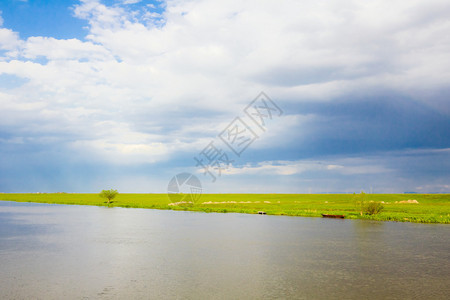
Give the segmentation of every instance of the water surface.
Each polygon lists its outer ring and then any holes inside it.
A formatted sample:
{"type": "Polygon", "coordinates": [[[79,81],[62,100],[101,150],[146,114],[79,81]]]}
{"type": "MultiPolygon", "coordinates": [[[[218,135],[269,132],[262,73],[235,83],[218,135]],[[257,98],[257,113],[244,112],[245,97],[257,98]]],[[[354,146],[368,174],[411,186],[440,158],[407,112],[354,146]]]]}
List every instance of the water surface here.
{"type": "Polygon", "coordinates": [[[225,214],[136,209],[21,203],[0,201],[0,299],[20,298],[59,299],[63,298],[92,299],[104,298],[149,299],[271,299],[276,298],[309,299],[340,298],[351,299],[448,299],[450,294],[450,226],[403,223],[237,214],[225,214]]]}

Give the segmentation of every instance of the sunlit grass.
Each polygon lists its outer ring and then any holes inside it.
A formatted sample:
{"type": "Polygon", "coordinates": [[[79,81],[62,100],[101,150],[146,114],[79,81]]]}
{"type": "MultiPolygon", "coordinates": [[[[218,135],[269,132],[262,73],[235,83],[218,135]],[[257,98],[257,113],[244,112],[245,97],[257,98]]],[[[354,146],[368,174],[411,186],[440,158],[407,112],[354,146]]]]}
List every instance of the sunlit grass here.
{"type": "Polygon", "coordinates": [[[187,204],[171,205],[167,194],[119,194],[110,205],[96,194],[87,194],[53,193],[51,194],[0,194],[0,199],[12,201],[66,204],[127,207],[181,210],[212,212],[230,212],[255,214],[259,211],[263,211],[270,215],[305,216],[312,217],[319,217],[323,214],[342,214],[351,219],[365,219],[385,221],[417,222],[426,223],[445,223],[450,224],[450,194],[367,194],[368,201],[384,202],[384,208],[381,213],[374,215],[360,215],[355,206],[353,195],[349,194],[205,194],[194,204],[187,204]],[[417,200],[419,204],[399,203],[411,199],[417,200]]]}

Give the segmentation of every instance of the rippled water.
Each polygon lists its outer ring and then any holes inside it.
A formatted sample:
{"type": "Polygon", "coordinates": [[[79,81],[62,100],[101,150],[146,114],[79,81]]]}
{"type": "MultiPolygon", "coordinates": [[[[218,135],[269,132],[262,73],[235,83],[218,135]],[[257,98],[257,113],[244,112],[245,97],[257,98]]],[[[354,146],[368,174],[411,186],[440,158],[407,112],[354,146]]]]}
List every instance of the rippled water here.
{"type": "Polygon", "coordinates": [[[366,221],[237,214],[214,214],[135,209],[0,202],[0,298],[81,299],[113,298],[130,299],[142,298],[165,299],[270,299],[275,298],[310,299],[340,298],[351,299],[448,299],[450,294],[450,226],[366,221]]]}

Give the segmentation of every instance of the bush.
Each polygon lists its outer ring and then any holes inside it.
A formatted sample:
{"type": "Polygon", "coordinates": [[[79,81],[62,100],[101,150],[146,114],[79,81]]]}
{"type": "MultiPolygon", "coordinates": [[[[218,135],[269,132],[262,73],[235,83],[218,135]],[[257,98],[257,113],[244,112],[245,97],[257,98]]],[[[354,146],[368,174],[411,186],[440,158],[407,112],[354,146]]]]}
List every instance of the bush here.
{"type": "Polygon", "coordinates": [[[379,202],[370,202],[366,204],[364,212],[370,215],[377,214],[382,211],[383,207],[384,208],[382,204],[379,202]]]}
{"type": "Polygon", "coordinates": [[[384,208],[382,204],[378,202],[368,201],[368,197],[362,190],[360,194],[354,194],[353,199],[354,197],[355,205],[358,212],[359,210],[361,217],[363,214],[374,215],[372,214],[377,214],[382,211],[383,207],[384,208]]]}

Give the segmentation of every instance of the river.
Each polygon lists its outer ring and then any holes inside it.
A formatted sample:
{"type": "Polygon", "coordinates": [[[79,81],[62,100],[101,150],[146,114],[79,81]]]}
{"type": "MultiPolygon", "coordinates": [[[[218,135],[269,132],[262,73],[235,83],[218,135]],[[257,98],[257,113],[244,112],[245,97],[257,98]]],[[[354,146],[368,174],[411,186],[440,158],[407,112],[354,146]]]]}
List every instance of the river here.
{"type": "Polygon", "coordinates": [[[206,213],[160,210],[24,203],[0,201],[0,299],[208,299],[333,299],[448,299],[450,294],[450,226],[422,224],[259,215],[206,213]]]}

